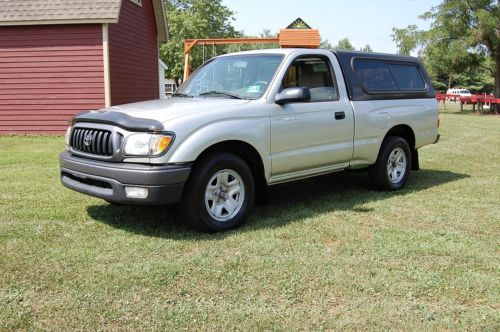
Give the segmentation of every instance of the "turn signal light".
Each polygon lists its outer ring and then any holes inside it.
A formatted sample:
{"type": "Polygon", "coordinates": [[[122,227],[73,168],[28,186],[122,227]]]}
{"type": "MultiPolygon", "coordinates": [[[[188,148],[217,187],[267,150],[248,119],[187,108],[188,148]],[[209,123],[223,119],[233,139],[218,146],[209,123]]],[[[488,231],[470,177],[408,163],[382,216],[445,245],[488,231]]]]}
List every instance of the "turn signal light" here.
{"type": "Polygon", "coordinates": [[[155,140],[154,145],[152,150],[152,154],[160,154],[164,152],[169,146],[171,142],[173,137],[171,136],[157,136],[155,140]]]}

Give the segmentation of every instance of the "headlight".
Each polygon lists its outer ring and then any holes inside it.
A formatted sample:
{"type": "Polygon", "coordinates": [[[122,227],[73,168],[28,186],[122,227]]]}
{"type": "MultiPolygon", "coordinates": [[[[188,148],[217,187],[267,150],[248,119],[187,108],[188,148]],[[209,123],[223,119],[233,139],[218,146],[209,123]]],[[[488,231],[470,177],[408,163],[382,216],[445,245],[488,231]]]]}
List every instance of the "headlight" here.
{"type": "Polygon", "coordinates": [[[167,150],[173,140],[173,135],[161,134],[154,134],[145,133],[141,134],[133,134],[127,137],[124,143],[124,155],[147,156],[157,156],[161,154],[167,150]]]}
{"type": "Polygon", "coordinates": [[[65,134],[65,143],[69,148],[70,143],[70,139],[71,131],[72,127],[70,125],[67,129],[67,130],[65,134]]]}

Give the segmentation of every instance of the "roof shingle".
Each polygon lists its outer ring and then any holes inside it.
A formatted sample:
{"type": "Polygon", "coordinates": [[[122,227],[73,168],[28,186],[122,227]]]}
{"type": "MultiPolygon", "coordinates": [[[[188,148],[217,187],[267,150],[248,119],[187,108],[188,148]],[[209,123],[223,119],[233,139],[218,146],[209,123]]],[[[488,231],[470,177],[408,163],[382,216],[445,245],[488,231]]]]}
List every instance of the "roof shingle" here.
{"type": "Polygon", "coordinates": [[[49,22],[57,24],[59,22],[83,23],[92,21],[96,23],[113,23],[118,20],[121,3],[121,0],[23,0],[0,0],[0,25],[23,25],[27,24],[32,25],[37,24],[41,24],[49,22]]]}
{"type": "MultiPolygon", "coordinates": [[[[0,26],[44,25],[49,24],[69,24],[92,23],[117,23],[119,18],[122,0],[0,0],[0,26]]],[[[168,39],[167,24],[163,0],[152,0],[158,35],[159,42],[166,42],[168,39]]]]}

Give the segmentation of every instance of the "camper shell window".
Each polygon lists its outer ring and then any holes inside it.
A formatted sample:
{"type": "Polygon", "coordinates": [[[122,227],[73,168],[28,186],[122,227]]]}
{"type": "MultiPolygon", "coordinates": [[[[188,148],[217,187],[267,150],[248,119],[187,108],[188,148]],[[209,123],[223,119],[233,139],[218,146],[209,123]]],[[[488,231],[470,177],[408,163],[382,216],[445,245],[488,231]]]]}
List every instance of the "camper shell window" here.
{"type": "Polygon", "coordinates": [[[369,93],[397,91],[426,91],[426,84],[416,64],[410,63],[396,63],[385,60],[365,59],[354,59],[353,68],[364,89],[369,93]]]}

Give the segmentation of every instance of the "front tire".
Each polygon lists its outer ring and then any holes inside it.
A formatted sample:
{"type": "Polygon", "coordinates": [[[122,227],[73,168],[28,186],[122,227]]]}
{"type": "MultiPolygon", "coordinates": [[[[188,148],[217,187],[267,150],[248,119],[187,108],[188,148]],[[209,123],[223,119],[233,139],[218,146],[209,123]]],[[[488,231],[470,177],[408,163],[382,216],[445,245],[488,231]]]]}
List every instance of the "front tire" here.
{"type": "Polygon", "coordinates": [[[255,187],[253,176],[249,166],[240,158],[230,153],[221,153],[208,156],[196,163],[184,191],[181,203],[181,208],[185,221],[198,230],[211,233],[229,230],[236,227],[245,221],[254,203],[255,187]]]}
{"type": "Polygon", "coordinates": [[[384,140],[376,162],[370,169],[369,175],[376,190],[397,190],[402,188],[406,183],[410,172],[411,160],[411,155],[409,146],[406,140],[400,137],[392,136],[388,136],[384,140]]]}

